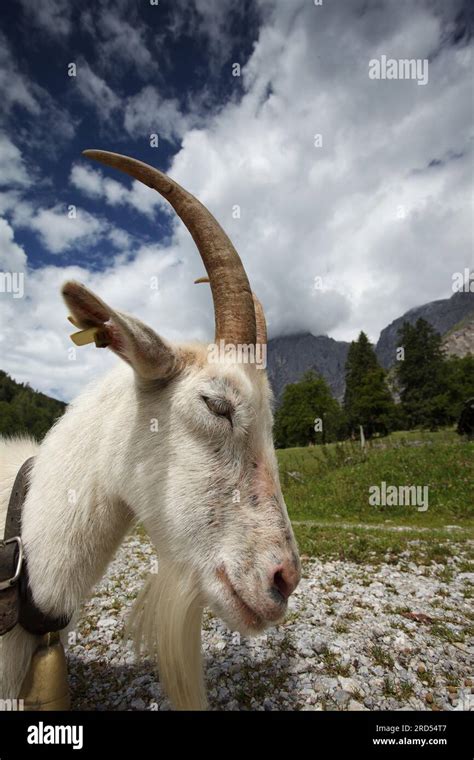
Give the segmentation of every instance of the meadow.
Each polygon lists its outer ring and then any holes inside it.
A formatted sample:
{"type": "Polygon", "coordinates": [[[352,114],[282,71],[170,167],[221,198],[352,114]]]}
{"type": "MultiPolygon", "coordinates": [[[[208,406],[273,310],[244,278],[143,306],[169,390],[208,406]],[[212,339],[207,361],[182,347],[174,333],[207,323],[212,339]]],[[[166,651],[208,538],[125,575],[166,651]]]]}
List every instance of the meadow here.
{"type": "Polygon", "coordinates": [[[434,432],[418,430],[395,433],[389,436],[368,441],[363,449],[358,441],[299,448],[281,449],[277,453],[283,492],[302,554],[313,557],[346,559],[362,563],[412,561],[424,564],[434,561],[441,562],[451,555],[453,540],[467,549],[474,536],[474,442],[461,439],[451,428],[434,432]],[[369,501],[369,488],[382,482],[396,486],[417,485],[429,488],[429,507],[424,513],[411,506],[370,506],[369,501]]]}

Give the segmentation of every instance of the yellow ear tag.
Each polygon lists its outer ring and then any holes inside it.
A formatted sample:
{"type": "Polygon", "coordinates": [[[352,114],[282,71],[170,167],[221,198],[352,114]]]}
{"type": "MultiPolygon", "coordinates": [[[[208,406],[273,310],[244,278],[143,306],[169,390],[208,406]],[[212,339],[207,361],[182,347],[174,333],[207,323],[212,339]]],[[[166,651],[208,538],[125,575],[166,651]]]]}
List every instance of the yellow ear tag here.
{"type": "MultiPolygon", "coordinates": [[[[94,342],[97,347],[103,348],[109,346],[108,342],[104,338],[104,336],[98,335],[101,328],[97,326],[78,331],[70,335],[71,340],[78,346],[86,345],[94,342]]],[[[68,316],[68,320],[76,327],[81,327],[72,316],[68,316]]]]}
{"type": "Polygon", "coordinates": [[[99,330],[99,327],[93,327],[78,332],[70,335],[71,339],[76,345],[81,346],[86,345],[92,343],[96,341],[96,335],[99,330]]]}

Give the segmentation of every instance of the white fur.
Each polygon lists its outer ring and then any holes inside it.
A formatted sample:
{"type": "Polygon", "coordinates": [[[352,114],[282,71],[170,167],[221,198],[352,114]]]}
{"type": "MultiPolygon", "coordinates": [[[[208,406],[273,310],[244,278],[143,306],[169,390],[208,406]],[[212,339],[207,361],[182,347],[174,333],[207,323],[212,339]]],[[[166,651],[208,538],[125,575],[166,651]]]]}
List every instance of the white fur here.
{"type": "MultiPolygon", "coordinates": [[[[0,524],[4,523],[7,503],[15,475],[26,457],[37,455],[24,508],[22,532],[33,597],[44,612],[56,615],[73,614],[104,572],[127,531],[137,519],[145,526],[159,556],[159,574],[150,577],[133,610],[130,627],[139,645],[156,660],[165,689],[176,708],[203,709],[206,705],[200,650],[200,624],[203,606],[208,605],[232,627],[249,635],[282,618],[285,606],[271,590],[272,568],[291,565],[296,583],[300,574],[297,551],[281,492],[272,440],[271,395],[265,373],[251,366],[207,363],[203,346],[158,347],[171,367],[176,357],[187,357],[180,370],[165,381],[151,378],[150,364],[144,368],[140,347],[141,324],[137,320],[127,338],[138,358],[123,356],[135,369],[123,364],[85,390],[53,427],[39,447],[28,439],[3,440],[0,444],[0,524]],[[233,407],[233,424],[209,410],[202,396],[226,399],[233,407]]],[[[18,627],[0,639],[0,698],[16,698],[36,644],[35,638],[18,627]]],[[[147,328],[148,347],[152,332],[147,328]]]]}

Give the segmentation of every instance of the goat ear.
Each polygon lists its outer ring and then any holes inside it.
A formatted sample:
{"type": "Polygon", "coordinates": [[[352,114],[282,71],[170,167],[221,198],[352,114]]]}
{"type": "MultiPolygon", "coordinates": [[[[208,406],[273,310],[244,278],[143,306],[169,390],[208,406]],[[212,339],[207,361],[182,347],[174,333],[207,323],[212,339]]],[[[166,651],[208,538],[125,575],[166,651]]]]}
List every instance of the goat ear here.
{"type": "Polygon", "coordinates": [[[166,379],[178,373],[182,367],[183,361],[181,353],[168,344],[148,326],[132,316],[112,309],[96,295],[78,282],[68,281],[62,286],[62,295],[71,313],[73,324],[84,330],[91,329],[97,346],[108,347],[133,367],[139,376],[148,379],[166,379]]]}

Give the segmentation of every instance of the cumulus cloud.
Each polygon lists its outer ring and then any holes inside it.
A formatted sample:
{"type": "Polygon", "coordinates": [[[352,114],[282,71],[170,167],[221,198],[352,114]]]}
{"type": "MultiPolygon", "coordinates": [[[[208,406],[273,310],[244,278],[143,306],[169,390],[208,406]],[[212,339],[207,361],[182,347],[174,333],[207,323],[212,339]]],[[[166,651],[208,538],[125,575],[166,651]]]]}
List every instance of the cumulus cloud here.
{"type": "MultiPolygon", "coordinates": [[[[0,215],[3,226],[3,238],[5,242],[5,230],[13,231],[11,225],[15,228],[32,230],[37,235],[44,249],[50,253],[56,254],[93,248],[102,240],[107,240],[116,251],[132,251],[137,248],[137,244],[126,230],[113,225],[104,218],[90,213],[74,205],[64,206],[58,203],[52,207],[46,207],[37,202],[30,189],[33,182],[31,171],[27,172],[24,158],[21,152],[6,135],[0,133],[0,188],[6,188],[0,190],[0,215]]],[[[128,189],[119,183],[99,176],[94,184],[94,172],[90,172],[90,178],[85,167],[73,166],[72,175],[78,174],[77,187],[81,187],[81,177],[87,194],[91,197],[100,197],[105,187],[108,196],[114,204],[119,202],[128,203],[135,208],[139,208],[139,194],[136,188],[128,189]],[[109,182],[114,184],[109,188],[109,182]]],[[[142,212],[151,215],[154,208],[154,196],[150,197],[146,194],[142,212]]],[[[18,249],[4,245],[4,258],[9,256],[11,251],[18,249]]],[[[143,193],[143,185],[139,191],[143,193]]]]}
{"type": "Polygon", "coordinates": [[[64,252],[74,246],[94,245],[105,230],[105,224],[91,214],[80,209],[76,209],[72,212],[58,205],[52,208],[39,210],[30,221],[29,227],[38,233],[45,248],[55,254],[64,252]]]}
{"type": "Polygon", "coordinates": [[[132,137],[148,139],[151,133],[156,134],[161,138],[171,141],[181,137],[192,124],[192,118],[190,114],[185,115],[181,110],[177,99],[163,98],[154,86],[148,85],[135,95],[127,99],[124,112],[124,126],[126,130],[132,137]]]}
{"type": "Polygon", "coordinates": [[[272,335],[306,330],[352,339],[362,327],[376,340],[379,330],[414,304],[449,295],[452,268],[472,261],[468,243],[469,125],[470,51],[442,44],[446,30],[444,17],[423,3],[407,15],[405,3],[388,3],[363,15],[358,3],[312,5],[265,2],[265,17],[255,49],[243,71],[245,95],[222,109],[209,128],[188,132],[169,172],[210,206],[234,240],[267,311],[272,335]],[[420,88],[415,81],[369,80],[368,60],[383,53],[395,57],[431,57],[429,85],[420,88]],[[444,157],[438,169],[429,168],[431,160],[444,157]],[[233,206],[240,206],[240,219],[233,219],[233,206]],[[463,160],[448,157],[462,154],[463,160]]]}
{"type": "MultiPolygon", "coordinates": [[[[104,179],[101,173],[86,166],[74,164],[71,170],[70,179],[72,185],[82,191],[90,197],[100,198],[103,195],[105,195],[104,183],[104,179]]],[[[121,193],[121,188],[119,185],[119,189],[121,193]]]]}
{"type": "Polygon", "coordinates": [[[166,212],[169,208],[166,202],[156,192],[152,192],[141,183],[133,180],[129,189],[123,182],[104,176],[102,172],[85,165],[74,164],[71,170],[70,179],[71,184],[90,198],[103,199],[109,206],[128,205],[146,216],[153,218],[156,208],[159,207],[166,212]]]}
{"type": "Polygon", "coordinates": [[[8,137],[4,134],[0,133],[0,186],[17,186],[24,187],[31,184],[31,180],[27,173],[23,159],[20,151],[8,137]]]}
{"type": "MultiPolygon", "coordinates": [[[[200,298],[193,300],[193,293],[199,289],[192,283],[199,267],[192,249],[186,263],[181,260],[181,251],[174,247],[165,250],[155,245],[142,245],[133,260],[117,258],[106,271],[91,272],[86,267],[72,266],[65,267],[45,266],[38,269],[28,269],[25,279],[25,298],[14,300],[10,297],[0,297],[0,321],[3,326],[1,337],[2,367],[21,382],[30,382],[37,388],[52,395],[69,400],[96,377],[101,375],[118,361],[109,351],[99,351],[90,345],[71,353],[72,344],[69,338],[72,329],[66,320],[67,312],[60,296],[60,288],[67,279],[79,280],[96,292],[111,306],[137,315],[168,338],[178,339],[185,334],[188,338],[204,339],[203,321],[207,323],[207,329],[211,329],[212,315],[207,303],[209,296],[205,288],[201,288],[200,298]]],[[[0,243],[3,238],[0,224],[0,243]]]]}
{"type": "MultiPolygon", "coordinates": [[[[363,328],[375,341],[381,328],[412,306],[451,294],[452,273],[472,265],[469,191],[471,183],[471,51],[464,43],[458,3],[388,1],[363,6],[356,0],[319,6],[302,1],[257,0],[262,19],[254,48],[238,80],[222,72],[221,91],[226,92],[219,111],[196,121],[181,116],[178,106],[162,100],[156,87],[128,95],[123,112],[127,131],[135,137],[153,131],[183,141],[167,172],[206,204],[229,234],[241,254],[253,287],[266,308],[271,335],[305,331],[350,340],[363,328]],[[424,87],[411,80],[371,80],[368,75],[369,60],[381,56],[429,59],[429,81],[424,87]]],[[[85,282],[113,305],[136,314],[171,339],[210,337],[213,323],[210,289],[193,287],[192,280],[204,272],[193,242],[181,223],[176,220],[171,241],[120,254],[104,272],[73,267],[40,267],[28,273],[28,304],[15,305],[15,323],[7,332],[7,370],[35,381],[40,388],[68,398],[111,361],[108,353],[90,347],[78,352],[76,363],[67,361],[67,338],[56,322],[63,309],[56,291],[69,275],[85,282]],[[149,285],[157,275],[159,290],[149,285]]],[[[17,215],[17,226],[30,220],[46,245],[66,251],[88,239],[109,240],[124,251],[130,243],[126,230],[116,230],[102,217],[77,226],[75,239],[62,207],[39,210],[18,203],[12,190],[0,196],[0,206],[17,215]]],[[[133,208],[152,216],[160,199],[151,189],[78,163],[71,168],[70,183],[93,202],[104,202],[111,208],[133,208]]],[[[217,39],[216,18],[200,14],[204,37],[217,39]]],[[[116,113],[118,95],[111,89],[103,113],[116,113]]]]}
{"type": "Polygon", "coordinates": [[[0,217],[0,270],[4,272],[24,272],[27,264],[27,259],[26,254],[23,248],[14,241],[14,232],[12,228],[9,224],[6,219],[0,217]]]}
{"type": "Polygon", "coordinates": [[[16,229],[27,229],[35,233],[45,251],[55,255],[73,251],[77,252],[86,250],[90,253],[100,242],[108,240],[114,249],[118,251],[128,250],[132,251],[137,246],[127,231],[113,225],[105,219],[90,213],[73,205],[67,207],[60,204],[50,207],[37,206],[21,199],[17,193],[2,193],[0,197],[0,212],[8,216],[16,229]]]}
{"type": "Polygon", "coordinates": [[[80,57],[77,63],[77,76],[70,78],[83,102],[93,109],[104,123],[118,136],[120,131],[119,125],[123,125],[125,132],[135,140],[142,140],[149,142],[151,134],[171,142],[177,142],[190,127],[203,121],[202,117],[189,111],[184,111],[176,98],[163,97],[154,85],[147,85],[132,95],[121,97],[109,84],[106,79],[97,74],[85,59],[80,57]]]}

